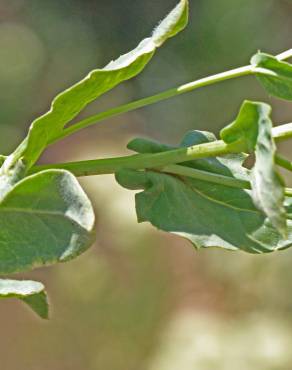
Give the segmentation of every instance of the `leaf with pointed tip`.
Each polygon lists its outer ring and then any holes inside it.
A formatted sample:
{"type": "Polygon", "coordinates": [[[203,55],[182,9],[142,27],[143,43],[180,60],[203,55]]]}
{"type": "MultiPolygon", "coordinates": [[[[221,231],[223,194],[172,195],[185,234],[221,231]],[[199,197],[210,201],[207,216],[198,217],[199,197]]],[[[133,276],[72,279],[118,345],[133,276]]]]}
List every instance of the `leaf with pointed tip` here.
{"type": "Polygon", "coordinates": [[[152,36],[143,40],[134,50],[120,57],[116,60],[111,62],[102,69],[93,70],[87,77],[67,90],[59,94],[52,103],[51,108],[46,114],[36,119],[31,125],[28,137],[22,144],[15,154],[25,159],[29,166],[33,164],[51,140],[60,134],[67,123],[75,117],[90,103],[125,80],[131,79],[141,72],[151,59],[154,54],[156,49],[162,45],[167,39],[174,36],[183,29],[187,25],[188,17],[188,0],[182,0],[175,8],[160,24],[154,31],[152,36]]]}
{"type": "Polygon", "coordinates": [[[267,91],[273,96],[283,99],[288,100],[292,100],[292,65],[286,62],[278,60],[277,58],[271,55],[264,53],[258,53],[252,57],[251,62],[252,65],[258,68],[262,68],[272,73],[270,75],[266,75],[263,73],[257,73],[257,77],[260,82],[267,91]]]}
{"type": "Polygon", "coordinates": [[[89,200],[76,179],[71,173],[61,170],[47,170],[37,174],[27,177],[16,184],[0,203],[0,274],[12,273],[30,270],[33,268],[65,261],[76,257],[88,248],[93,242],[94,213],[89,200]]]}
{"type": "Polygon", "coordinates": [[[47,296],[43,284],[39,282],[33,281],[20,281],[16,280],[0,279],[0,298],[17,298],[21,300],[31,307],[30,308],[42,318],[48,319],[48,305],[47,296]]]}
{"type": "MultiPolygon", "coordinates": [[[[136,211],[139,222],[149,221],[159,229],[179,235],[188,239],[197,247],[218,247],[230,250],[241,250],[251,253],[267,253],[278,249],[287,248],[292,245],[292,221],[288,221],[288,228],[289,238],[284,240],[265,215],[254,206],[251,195],[249,190],[238,189],[183,176],[177,176],[151,171],[122,170],[115,175],[117,180],[123,187],[134,190],[145,189],[140,193],[136,194],[136,211]]],[[[201,159],[187,162],[182,165],[214,173],[245,180],[249,179],[249,171],[241,165],[246,156],[239,154],[222,157],[201,159]]],[[[188,146],[215,140],[214,136],[209,133],[195,131],[188,134],[184,139],[182,144],[188,146]]],[[[167,150],[165,146],[151,142],[143,141],[139,139],[131,142],[129,146],[137,152],[147,152],[147,144],[150,152],[157,152],[167,150]]]]}
{"type": "Polygon", "coordinates": [[[230,143],[238,141],[243,141],[250,152],[255,151],[255,164],[252,170],[251,180],[252,186],[252,195],[255,205],[267,215],[274,226],[284,237],[287,231],[286,212],[283,205],[284,199],[284,183],[277,171],[275,160],[276,147],[272,135],[272,123],[270,117],[271,111],[271,107],[265,103],[245,101],[240,110],[238,117],[233,123],[221,130],[221,137],[226,143],[230,143]]]}
{"type": "Polygon", "coordinates": [[[161,46],[167,39],[173,37],[178,33],[185,28],[188,20],[188,15],[189,7],[188,0],[182,0],[159,24],[154,30],[152,35],[152,39],[156,46],[157,47],[161,46]]]}

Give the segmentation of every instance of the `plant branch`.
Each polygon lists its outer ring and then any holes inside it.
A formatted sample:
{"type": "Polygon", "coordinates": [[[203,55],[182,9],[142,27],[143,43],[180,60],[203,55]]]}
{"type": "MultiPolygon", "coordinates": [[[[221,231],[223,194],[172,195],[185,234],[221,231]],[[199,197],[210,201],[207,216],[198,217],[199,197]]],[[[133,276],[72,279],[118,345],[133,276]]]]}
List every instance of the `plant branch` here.
{"type": "Polygon", "coordinates": [[[292,162],[289,160],[279,155],[276,155],[275,158],[276,163],[280,166],[286,169],[287,170],[292,172],[292,162]]]}
{"type": "MultiPolygon", "coordinates": [[[[231,177],[200,170],[188,167],[179,165],[168,165],[168,166],[157,168],[151,168],[154,170],[161,172],[166,173],[193,178],[199,180],[227,186],[235,188],[246,189],[251,189],[251,185],[249,181],[239,179],[231,177]]],[[[105,162],[110,160],[85,161],[88,162],[98,162],[103,165],[103,167],[99,165],[99,169],[96,168],[95,174],[100,174],[100,172],[107,173],[112,173],[113,168],[116,167],[115,172],[122,168],[140,169],[135,166],[131,164],[124,167],[125,159],[131,159],[134,157],[143,156],[141,155],[127,157],[115,158],[111,160],[111,165],[105,162]]],[[[92,173],[77,170],[78,165],[78,161],[74,163],[60,164],[53,167],[72,171],[75,175],[80,176],[85,176],[92,175],[92,173]]],[[[32,169],[32,173],[34,173],[47,169],[51,168],[51,166],[37,166],[32,169]]],[[[285,196],[292,197],[292,188],[285,188],[285,196]]]]}
{"type": "MultiPolygon", "coordinates": [[[[139,170],[152,169],[168,173],[195,178],[200,180],[207,181],[227,186],[246,189],[250,189],[252,185],[247,181],[238,179],[182,166],[176,164],[196,159],[241,152],[245,150],[244,146],[239,143],[231,144],[227,144],[220,140],[214,142],[197,145],[185,148],[181,148],[153,154],[138,154],[129,156],[83,161],[54,164],[35,166],[30,170],[29,174],[35,173],[49,169],[62,169],[70,171],[77,177],[98,175],[105,174],[112,174],[122,169],[135,169],[139,170]]],[[[286,188],[285,191],[286,196],[292,196],[292,189],[286,188]]],[[[276,160],[278,164],[284,161],[277,156],[276,160]]],[[[285,160],[285,167],[287,161],[291,165],[289,161],[285,160]]]]}
{"type": "MultiPolygon", "coordinates": [[[[208,172],[184,166],[178,165],[170,165],[160,169],[160,171],[176,175],[189,177],[195,179],[209,182],[227,186],[235,188],[246,189],[251,190],[251,183],[248,181],[239,179],[232,177],[222,175],[208,172]]],[[[292,188],[285,188],[285,195],[292,198],[292,188]]]]}
{"type": "Polygon", "coordinates": [[[281,53],[276,56],[277,59],[282,61],[288,59],[292,57],[292,49],[290,49],[281,53]]]}
{"type": "Polygon", "coordinates": [[[180,165],[170,165],[160,169],[161,172],[163,172],[181,176],[184,176],[194,178],[198,180],[206,181],[218,184],[232,187],[236,188],[247,189],[251,189],[251,185],[249,181],[239,179],[232,177],[227,176],[209,172],[188,167],[180,165]]]}
{"type": "Polygon", "coordinates": [[[49,144],[52,144],[82,129],[90,126],[109,118],[117,116],[140,108],[145,107],[194,90],[203,87],[227,80],[243,76],[259,73],[269,75],[274,75],[273,72],[260,68],[256,68],[250,65],[241,67],[225,72],[220,73],[194,81],[149,97],[144,98],[124,105],[119,106],[84,119],[64,129],[62,133],[50,140],[49,144]]]}
{"type": "Polygon", "coordinates": [[[273,128],[272,132],[273,136],[276,141],[281,141],[286,140],[292,138],[292,123],[288,123],[286,124],[280,125],[276,127],[273,128]]]}
{"type": "Polygon", "coordinates": [[[112,158],[91,160],[67,163],[63,163],[50,165],[34,166],[29,173],[39,172],[46,169],[59,168],[67,170],[78,176],[85,176],[114,173],[123,168],[134,169],[142,169],[162,167],[172,164],[184,162],[195,159],[218,156],[244,151],[244,146],[238,143],[234,144],[227,144],[220,140],[211,142],[185,148],[181,148],[163,152],[151,154],[139,154],[128,156],[112,158]]]}
{"type": "MultiPolygon", "coordinates": [[[[231,79],[244,76],[258,74],[273,76],[277,76],[277,74],[269,70],[262,68],[258,68],[251,65],[240,67],[232,70],[216,74],[188,83],[182,85],[178,87],[170,89],[161,93],[125,104],[97,114],[86,118],[64,129],[62,133],[51,139],[48,145],[52,144],[70,135],[75,133],[84,128],[88,127],[104,120],[110,118],[144,107],[151,105],[194,90],[203,87],[231,79]]],[[[276,58],[280,60],[285,60],[292,57],[292,49],[290,49],[276,56],[276,58]]]]}
{"type": "MultiPolygon", "coordinates": [[[[220,140],[214,142],[191,146],[191,147],[176,149],[160,153],[150,154],[139,154],[128,156],[91,160],[63,163],[34,166],[29,173],[35,173],[43,170],[55,168],[64,169],[70,171],[76,176],[88,176],[114,173],[123,168],[134,169],[142,169],[163,167],[191,160],[196,159],[221,155],[244,152],[246,148],[241,143],[227,144],[220,140]]],[[[286,139],[292,137],[292,123],[286,124],[273,128],[273,136],[276,141],[286,139]]]]}

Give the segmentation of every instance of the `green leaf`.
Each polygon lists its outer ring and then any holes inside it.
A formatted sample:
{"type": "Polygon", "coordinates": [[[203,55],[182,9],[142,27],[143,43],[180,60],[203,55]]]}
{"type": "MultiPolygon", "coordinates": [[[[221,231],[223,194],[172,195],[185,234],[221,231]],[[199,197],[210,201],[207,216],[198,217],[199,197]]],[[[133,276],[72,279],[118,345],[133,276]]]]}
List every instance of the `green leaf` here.
{"type": "Polygon", "coordinates": [[[1,167],[6,159],[6,157],[2,155],[0,155],[0,167],[1,167]]]}
{"type": "Polygon", "coordinates": [[[270,113],[270,108],[267,104],[255,102],[248,101],[244,101],[241,107],[238,115],[235,121],[230,124],[222,129],[220,133],[220,137],[228,144],[236,142],[243,143],[245,147],[247,152],[253,152],[255,148],[258,138],[258,132],[259,126],[258,122],[267,118],[270,113]]]}
{"type": "Polygon", "coordinates": [[[48,304],[47,297],[44,286],[40,282],[32,281],[21,281],[4,279],[0,279],[0,298],[17,298],[21,300],[31,307],[30,308],[42,318],[47,319],[48,317],[48,304]]]}
{"type": "Polygon", "coordinates": [[[0,204],[0,274],[12,273],[29,270],[36,267],[66,261],[77,256],[87,249],[93,242],[94,213],[90,201],[73,175],[67,171],[59,170],[48,170],[25,178],[16,184],[4,198],[0,204]]]}
{"type": "Polygon", "coordinates": [[[52,103],[51,108],[46,114],[36,119],[31,125],[27,140],[21,146],[21,150],[17,150],[18,158],[23,157],[30,167],[34,163],[51,140],[60,134],[67,123],[75,117],[90,103],[125,80],[133,78],[143,70],[154,54],[156,49],[165,41],[179,32],[186,26],[188,19],[188,0],[181,0],[177,6],[160,24],[156,29],[151,37],[145,39],[132,51],[111,62],[102,69],[98,69],[94,70],[81,81],[57,96],[52,103]]]}
{"type": "Polygon", "coordinates": [[[257,73],[257,77],[260,82],[268,92],[270,95],[283,99],[288,100],[292,100],[292,65],[286,62],[278,60],[277,58],[271,55],[263,53],[258,53],[252,57],[251,62],[252,65],[257,68],[262,68],[267,71],[271,73],[271,75],[265,75],[265,73],[257,73]]]}
{"type": "MultiPolygon", "coordinates": [[[[292,221],[288,221],[288,228],[289,238],[284,240],[265,215],[255,207],[249,190],[238,189],[182,176],[175,176],[155,171],[146,171],[122,170],[116,174],[117,181],[126,188],[134,190],[145,189],[136,195],[136,211],[139,222],[149,221],[159,229],[179,235],[188,239],[197,247],[218,247],[230,250],[241,250],[251,253],[265,253],[292,246],[292,221]]],[[[242,166],[245,155],[229,155],[224,157],[210,158],[190,161],[182,165],[243,180],[249,179],[249,171],[242,166]]],[[[182,144],[187,146],[215,140],[214,136],[209,133],[194,131],[186,136],[182,144]]],[[[135,151],[140,152],[140,142],[144,153],[147,146],[145,141],[136,140],[129,144],[135,151]]],[[[166,149],[159,144],[149,143],[152,152],[166,149]]]]}
{"type": "Polygon", "coordinates": [[[152,38],[153,41],[157,47],[161,46],[167,39],[172,37],[184,29],[187,23],[188,19],[188,14],[189,8],[187,0],[182,0],[168,15],[165,19],[161,21],[157,28],[153,31],[152,38]]]}
{"type": "Polygon", "coordinates": [[[287,231],[286,212],[283,205],[284,199],[284,183],[277,171],[275,161],[276,147],[272,135],[272,122],[270,118],[271,110],[270,106],[264,103],[245,101],[242,106],[236,120],[230,125],[224,128],[221,132],[221,138],[227,143],[238,142],[244,142],[246,147],[250,152],[255,151],[255,164],[252,170],[251,178],[252,188],[252,195],[255,205],[267,215],[274,226],[284,237],[287,231]]]}
{"type": "Polygon", "coordinates": [[[21,180],[25,175],[26,170],[26,166],[25,165],[21,159],[17,160],[14,164],[14,156],[10,156],[5,159],[5,160],[0,169],[0,202],[5,196],[14,186],[17,182],[21,180]]]}

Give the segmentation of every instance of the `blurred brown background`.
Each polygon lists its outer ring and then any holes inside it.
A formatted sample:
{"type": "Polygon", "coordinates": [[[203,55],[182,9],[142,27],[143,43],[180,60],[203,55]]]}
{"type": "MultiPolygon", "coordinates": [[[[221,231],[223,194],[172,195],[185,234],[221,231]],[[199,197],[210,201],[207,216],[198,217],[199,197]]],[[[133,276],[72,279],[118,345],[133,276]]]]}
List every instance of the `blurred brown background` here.
{"type": "MultiPolygon", "coordinates": [[[[35,271],[25,276],[46,282],[52,305],[51,320],[43,323],[18,301],[0,301],[0,368],[4,370],[26,369],[31,370],[179,370],[288,370],[292,368],[292,250],[265,256],[252,256],[215,250],[196,251],[187,241],[157,231],[149,225],[136,223],[132,193],[120,188],[110,175],[81,180],[96,208],[97,218],[97,243],[91,250],[73,262],[35,271]]],[[[136,46],[174,5],[175,0],[46,0],[0,0],[0,143],[1,153],[7,154],[19,143],[32,119],[46,110],[55,94],[80,79],[93,68],[102,66],[112,59],[136,46]]],[[[191,80],[248,63],[250,56],[259,49],[271,53],[278,53],[292,47],[292,0],[191,0],[191,20],[187,30],[171,41],[159,51],[146,71],[133,81],[125,83],[90,106],[84,116],[149,95],[191,80]]],[[[174,144],[190,129],[205,129],[216,132],[234,118],[243,99],[259,99],[273,104],[273,118],[276,123],[292,121],[292,104],[269,98],[253,78],[243,78],[200,90],[184,96],[116,118],[92,127],[49,149],[41,161],[46,162],[95,158],[130,153],[124,148],[129,139],[136,136],[146,136],[174,144]]],[[[288,156],[289,147],[287,143],[283,148],[288,156]]]]}

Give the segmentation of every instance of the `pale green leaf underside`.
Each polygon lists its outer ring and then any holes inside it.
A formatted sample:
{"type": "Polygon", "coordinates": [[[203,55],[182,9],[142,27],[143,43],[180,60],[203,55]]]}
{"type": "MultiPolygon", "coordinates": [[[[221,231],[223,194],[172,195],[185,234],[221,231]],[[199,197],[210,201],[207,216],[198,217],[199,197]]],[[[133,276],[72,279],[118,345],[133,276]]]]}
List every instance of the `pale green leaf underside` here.
{"type": "MultiPolygon", "coordinates": [[[[151,171],[144,172],[128,170],[123,170],[116,174],[117,181],[123,186],[130,189],[145,189],[136,195],[136,209],[139,222],[149,221],[159,229],[180,235],[188,239],[197,247],[218,247],[230,250],[241,250],[251,253],[266,253],[292,245],[292,221],[288,221],[288,239],[283,239],[264,214],[254,206],[250,191],[232,188],[203,181],[151,171]]],[[[248,178],[248,171],[243,168],[241,164],[244,157],[240,155],[231,155],[223,158],[209,158],[190,162],[183,164],[191,167],[224,175],[244,179],[248,178]]],[[[191,145],[213,140],[210,134],[199,132],[192,132],[183,140],[183,145],[191,145]]],[[[155,142],[149,145],[152,152],[167,149],[159,144],[155,150],[155,142]]],[[[131,143],[132,148],[140,153],[139,141],[131,143]]],[[[145,152],[147,146],[144,141],[142,152],[145,152]]]]}
{"type": "Polygon", "coordinates": [[[5,197],[0,204],[0,274],[12,273],[29,270],[36,267],[65,261],[76,257],[90,246],[93,242],[94,213],[90,201],[73,175],[63,170],[49,170],[30,176],[19,182],[5,197]]]}
{"type": "Polygon", "coordinates": [[[156,29],[152,36],[142,41],[137,48],[132,51],[109,63],[105,68],[93,70],[87,77],[81,81],[57,96],[52,103],[51,108],[47,113],[34,121],[31,126],[27,140],[22,145],[20,152],[30,166],[35,162],[48,143],[60,133],[68,122],[69,122],[75,117],[90,103],[125,80],[131,79],[142,71],[152,57],[157,47],[161,46],[164,41],[178,33],[186,26],[188,19],[188,4],[187,0],[182,0],[177,6],[160,24],[156,29]]]}
{"type": "Polygon", "coordinates": [[[271,55],[263,53],[257,53],[251,60],[251,64],[257,67],[266,69],[274,73],[276,76],[270,76],[259,73],[257,74],[257,78],[268,92],[270,94],[279,98],[287,100],[292,100],[292,65],[284,61],[280,61],[275,57],[271,55]]]}
{"type": "Polygon", "coordinates": [[[271,107],[265,103],[245,101],[242,106],[236,120],[221,131],[221,137],[226,143],[230,143],[239,141],[244,142],[249,152],[255,152],[256,161],[251,173],[252,195],[255,205],[267,215],[271,222],[283,236],[286,235],[286,213],[283,205],[284,199],[284,183],[277,171],[275,160],[276,147],[272,135],[272,122],[270,118],[271,111],[271,107]]]}
{"type": "Polygon", "coordinates": [[[44,286],[40,282],[32,281],[20,281],[16,280],[0,279],[0,298],[16,298],[21,300],[27,304],[35,312],[42,318],[47,319],[48,317],[48,304],[47,297],[44,286]]]}

